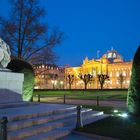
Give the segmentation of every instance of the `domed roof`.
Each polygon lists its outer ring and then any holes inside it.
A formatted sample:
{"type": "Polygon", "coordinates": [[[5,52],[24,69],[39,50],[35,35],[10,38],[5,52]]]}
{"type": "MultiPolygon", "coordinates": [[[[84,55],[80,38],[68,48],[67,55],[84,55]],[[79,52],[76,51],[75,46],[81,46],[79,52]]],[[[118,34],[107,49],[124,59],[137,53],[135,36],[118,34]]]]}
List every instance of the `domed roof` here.
{"type": "Polygon", "coordinates": [[[107,60],[111,63],[116,62],[123,62],[124,61],[122,56],[115,50],[112,48],[111,50],[107,51],[108,52],[101,57],[104,58],[109,59],[107,60]]]}

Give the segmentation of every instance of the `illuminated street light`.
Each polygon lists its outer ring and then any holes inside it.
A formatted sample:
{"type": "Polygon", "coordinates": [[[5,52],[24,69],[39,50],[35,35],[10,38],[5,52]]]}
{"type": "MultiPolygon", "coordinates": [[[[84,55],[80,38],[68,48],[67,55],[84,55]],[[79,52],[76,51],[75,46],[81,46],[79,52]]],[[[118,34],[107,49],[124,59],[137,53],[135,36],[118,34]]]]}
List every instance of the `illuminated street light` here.
{"type": "Polygon", "coordinates": [[[128,114],[126,113],[121,113],[123,114],[120,114],[118,115],[124,118],[127,118],[128,116],[128,114]]]}
{"type": "Polygon", "coordinates": [[[115,110],[112,112],[117,113],[118,113],[118,110],[115,110]]]}

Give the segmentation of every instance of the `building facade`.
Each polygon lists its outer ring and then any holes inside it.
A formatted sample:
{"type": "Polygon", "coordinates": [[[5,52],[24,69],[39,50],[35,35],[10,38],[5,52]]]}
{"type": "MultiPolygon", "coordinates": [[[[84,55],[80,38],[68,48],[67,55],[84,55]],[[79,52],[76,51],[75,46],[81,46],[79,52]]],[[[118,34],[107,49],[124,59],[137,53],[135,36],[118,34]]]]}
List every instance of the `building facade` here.
{"type": "Polygon", "coordinates": [[[34,66],[35,80],[35,87],[33,88],[38,89],[63,89],[64,87],[64,76],[65,76],[64,72],[64,68],[56,66],[57,65],[47,64],[38,64],[34,66]]]}
{"type": "Polygon", "coordinates": [[[98,74],[106,74],[109,76],[109,80],[106,80],[104,86],[104,88],[110,89],[117,88],[128,88],[130,80],[131,70],[132,65],[132,61],[126,62],[123,58],[116,50],[113,49],[109,51],[100,58],[98,59],[94,59],[90,60],[86,57],[83,63],[80,67],[70,67],[65,69],[65,88],[68,88],[69,86],[68,79],[68,75],[74,75],[74,80],[72,85],[71,86],[72,89],[83,89],[84,87],[84,82],[81,80],[80,79],[78,75],[81,74],[90,74],[93,76],[93,80],[88,83],[87,88],[90,89],[99,89],[100,87],[100,85],[98,79],[98,74]]]}

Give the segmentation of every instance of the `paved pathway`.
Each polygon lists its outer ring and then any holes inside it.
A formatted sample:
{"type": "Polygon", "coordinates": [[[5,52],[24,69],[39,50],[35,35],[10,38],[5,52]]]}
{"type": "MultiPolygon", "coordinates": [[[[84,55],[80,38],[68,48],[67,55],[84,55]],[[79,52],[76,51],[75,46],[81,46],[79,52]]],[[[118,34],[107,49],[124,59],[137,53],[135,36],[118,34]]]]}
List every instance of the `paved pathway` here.
{"type": "MultiPolygon", "coordinates": [[[[118,108],[125,108],[126,106],[126,102],[124,101],[99,101],[99,105],[102,106],[110,106],[118,108]]],[[[92,105],[96,105],[97,104],[96,100],[69,100],[69,99],[65,102],[68,104],[77,104],[92,105]]]]}
{"type": "MultiPolygon", "coordinates": [[[[105,100],[99,100],[99,105],[102,106],[110,106],[118,108],[125,108],[126,106],[126,101],[119,101],[105,100]]],[[[95,100],[83,100],[73,99],[75,100],[71,99],[66,99],[66,104],[77,104],[75,105],[79,104],[82,105],[80,104],[89,105],[96,105],[97,103],[97,101],[95,100]]],[[[57,97],[47,97],[45,98],[41,98],[41,101],[53,103],[61,103],[65,102],[63,100],[63,98],[57,97]]]]}
{"type": "Polygon", "coordinates": [[[60,139],[58,140],[96,140],[98,139],[94,139],[94,138],[82,135],[73,133],[71,133],[71,134],[60,139]]]}
{"type": "Polygon", "coordinates": [[[71,133],[71,134],[59,139],[60,140],[121,140],[116,138],[103,136],[87,133],[75,131],[71,133]]]}

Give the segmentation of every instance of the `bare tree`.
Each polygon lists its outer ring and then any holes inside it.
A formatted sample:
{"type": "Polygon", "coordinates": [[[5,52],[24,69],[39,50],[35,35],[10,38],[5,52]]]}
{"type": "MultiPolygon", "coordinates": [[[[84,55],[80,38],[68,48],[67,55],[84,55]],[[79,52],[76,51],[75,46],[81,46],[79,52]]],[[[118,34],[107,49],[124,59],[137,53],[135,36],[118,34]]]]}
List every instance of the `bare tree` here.
{"type": "Polygon", "coordinates": [[[10,14],[9,19],[5,19],[1,17],[0,18],[0,35],[10,46],[12,54],[12,56],[21,59],[31,62],[31,63],[43,61],[47,61],[47,62],[55,58],[55,56],[52,50],[53,47],[61,43],[63,35],[63,33],[56,30],[51,31],[46,23],[41,23],[41,18],[45,16],[45,10],[41,7],[39,5],[38,0],[12,0],[11,3],[11,8],[12,6],[11,12],[11,16],[10,14]]]}
{"type": "Polygon", "coordinates": [[[124,80],[125,82],[126,77],[122,75],[124,74],[120,73],[118,79],[119,84],[120,84],[122,90],[123,84],[124,80]]]}
{"type": "Polygon", "coordinates": [[[69,89],[71,89],[71,85],[73,84],[74,80],[74,75],[72,75],[68,74],[67,79],[68,77],[69,89]]]}
{"type": "Polygon", "coordinates": [[[79,78],[84,82],[85,88],[86,90],[87,88],[87,86],[90,81],[92,81],[93,77],[91,74],[79,74],[79,78]]]}
{"type": "Polygon", "coordinates": [[[106,80],[109,80],[109,76],[106,74],[98,74],[98,80],[100,84],[101,89],[103,89],[104,84],[106,80]]]}

